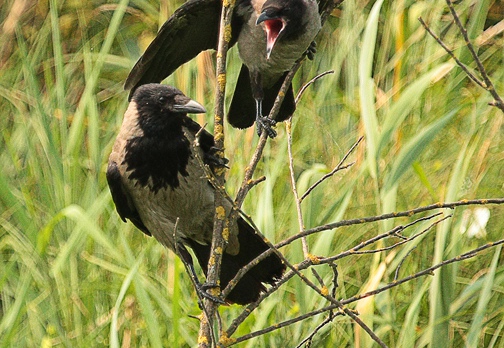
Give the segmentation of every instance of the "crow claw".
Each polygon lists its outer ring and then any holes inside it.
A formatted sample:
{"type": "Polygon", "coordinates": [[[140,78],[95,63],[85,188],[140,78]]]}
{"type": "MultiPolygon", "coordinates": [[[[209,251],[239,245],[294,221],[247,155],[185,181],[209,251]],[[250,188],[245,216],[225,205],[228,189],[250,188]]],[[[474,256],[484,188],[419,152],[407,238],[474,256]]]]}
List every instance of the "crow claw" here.
{"type": "Polygon", "coordinates": [[[199,294],[203,297],[216,303],[223,304],[227,304],[224,300],[217,296],[212,295],[207,292],[207,290],[218,287],[218,285],[216,284],[205,283],[203,284],[197,284],[197,290],[199,294]]]}
{"type": "Polygon", "coordinates": [[[214,146],[212,146],[209,150],[209,151],[204,154],[204,163],[207,164],[212,167],[224,167],[229,169],[230,168],[226,165],[229,161],[227,158],[219,156],[220,149],[214,146]]]}
{"type": "Polygon", "coordinates": [[[256,120],[257,126],[257,132],[260,137],[261,135],[263,130],[267,133],[268,137],[272,138],[272,139],[276,137],[277,133],[272,127],[276,125],[276,121],[268,117],[263,116],[259,116],[256,120]]]}

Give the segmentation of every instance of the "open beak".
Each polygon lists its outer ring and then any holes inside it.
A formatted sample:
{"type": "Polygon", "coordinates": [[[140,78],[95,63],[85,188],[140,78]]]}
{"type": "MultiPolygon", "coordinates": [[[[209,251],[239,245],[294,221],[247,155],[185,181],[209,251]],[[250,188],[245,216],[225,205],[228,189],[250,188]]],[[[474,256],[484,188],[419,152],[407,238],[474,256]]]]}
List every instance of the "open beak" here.
{"type": "Polygon", "coordinates": [[[286,24],[282,18],[276,17],[270,17],[266,12],[262,12],[258,18],[257,17],[256,25],[260,24],[260,23],[264,22],[264,27],[266,32],[267,40],[267,48],[266,46],[267,59],[269,59],[274,46],[277,40],[281,33],[284,29],[286,24]]]}

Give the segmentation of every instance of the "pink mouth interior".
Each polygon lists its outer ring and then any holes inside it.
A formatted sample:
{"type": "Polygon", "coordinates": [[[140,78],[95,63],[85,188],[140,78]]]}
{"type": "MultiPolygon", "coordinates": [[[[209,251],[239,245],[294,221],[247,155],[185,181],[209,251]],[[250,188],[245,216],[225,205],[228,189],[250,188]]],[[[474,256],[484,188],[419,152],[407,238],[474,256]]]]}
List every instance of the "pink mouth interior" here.
{"type": "Polygon", "coordinates": [[[283,29],[284,28],[284,24],[282,20],[280,19],[269,19],[264,22],[265,24],[265,28],[267,36],[267,57],[268,59],[277,39],[280,33],[283,29]]]}

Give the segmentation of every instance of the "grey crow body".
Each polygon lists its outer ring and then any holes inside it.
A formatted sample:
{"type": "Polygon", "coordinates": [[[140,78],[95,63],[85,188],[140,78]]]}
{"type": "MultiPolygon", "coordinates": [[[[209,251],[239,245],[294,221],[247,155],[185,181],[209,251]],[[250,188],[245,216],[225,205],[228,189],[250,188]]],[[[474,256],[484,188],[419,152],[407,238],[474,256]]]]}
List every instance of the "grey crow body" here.
{"type": "MultiPolygon", "coordinates": [[[[154,237],[164,245],[172,250],[188,264],[193,272],[191,256],[186,249],[188,245],[193,251],[206,275],[213,229],[215,190],[208,181],[196,155],[200,157],[211,169],[215,169],[216,161],[213,137],[185,114],[206,112],[204,108],[175,88],[157,84],[146,84],[137,88],[132,97],[110,156],[106,176],[116,208],[123,221],[129,220],[143,232],[154,237]],[[198,148],[192,145],[198,132],[198,148]]],[[[242,218],[231,223],[229,241],[223,256],[221,272],[221,286],[225,287],[241,268],[269,248],[264,242],[242,218]]],[[[255,301],[264,289],[263,283],[274,283],[282,274],[285,268],[279,257],[272,254],[249,271],[238,283],[226,300],[233,303],[244,304],[255,301]]],[[[231,204],[226,201],[226,211],[231,212],[231,204]]]]}
{"type": "MultiPolygon", "coordinates": [[[[317,2],[313,0],[237,0],[233,13],[230,47],[237,42],[240,57],[243,63],[238,79],[228,114],[228,120],[232,126],[239,128],[248,128],[257,120],[259,134],[263,128],[267,130],[270,137],[274,137],[275,133],[270,126],[271,121],[262,116],[268,115],[288,71],[310,46],[320,29],[321,25],[317,2]]],[[[133,91],[140,85],[152,82],[159,82],[168,76],[182,64],[193,58],[202,51],[217,47],[220,13],[221,15],[221,0],[189,0],[177,10],[164,24],[153,41],[131,71],[124,87],[133,91]]],[[[284,121],[295,111],[295,105],[292,87],[290,85],[275,121],[284,121]]]]}

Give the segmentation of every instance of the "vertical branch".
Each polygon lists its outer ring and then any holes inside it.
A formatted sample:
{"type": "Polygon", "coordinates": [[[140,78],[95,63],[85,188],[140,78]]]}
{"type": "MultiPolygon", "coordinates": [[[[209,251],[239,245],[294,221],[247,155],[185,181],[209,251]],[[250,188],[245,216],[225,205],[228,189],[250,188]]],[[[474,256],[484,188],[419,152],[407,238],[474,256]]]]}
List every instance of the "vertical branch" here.
{"type": "MultiPolygon", "coordinates": [[[[289,162],[289,166],[291,185],[296,205],[296,209],[298,217],[298,222],[300,231],[304,231],[305,229],[304,221],[302,213],[301,205],[301,201],[297,190],[296,183],[294,168],[294,161],[292,149],[292,116],[286,122],[287,139],[289,162]]],[[[309,251],[306,237],[302,237],[302,248],[305,259],[309,256],[309,251]]]]}
{"type": "MultiPolygon", "coordinates": [[[[220,158],[224,158],[224,130],[223,126],[224,112],[224,102],[226,79],[226,59],[228,47],[231,37],[231,20],[234,1],[228,1],[224,0],[222,6],[217,53],[216,72],[217,81],[214,112],[214,136],[215,146],[218,150],[217,154],[220,158]]],[[[215,194],[215,214],[211,253],[208,264],[207,283],[215,286],[212,295],[217,296],[220,294],[220,271],[223,251],[227,240],[227,234],[223,233],[228,224],[224,204],[224,198],[219,194],[215,194]]],[[[205,308],[200,325],[198,340],[198,347],[210,347],[216,345],[211,343],[212,333],[212,322],[219,304],[206,299],[204,304],[205,308]]],[[[218,185],[223,186],[225,181],[225,168],[223,167],[215,171],[216,178],[218,185]]]]}
{"type": "MultiPolygon", "coordinates": [[[[293,143],[292,134],[292,116],[286,121],[287,143],[288,147],[289,165],[290,177],[292,189],[294,196],[296,204],[296,208],[298,217],[298,222],[300,231],[304,231],[305,229],[304,221],[302,213],[301,203],[303,198],[299,196],[297,189],[295,177],[294,166],[294,161],[292,147],[292,141],[293,143]]],[[[325,75],[330,74],[334,72],[333,70],[330,70],[316,76],[304,85],[302,86],[295,99],[295,103],[297,104],[306,89],[317,80],[325,75]]],[[[302,246],[304,257],[306,258],[310,257],[309,252],[307,241],[306,237],[302,237],[302,246]]]]}

